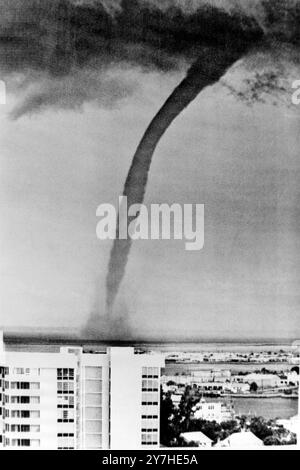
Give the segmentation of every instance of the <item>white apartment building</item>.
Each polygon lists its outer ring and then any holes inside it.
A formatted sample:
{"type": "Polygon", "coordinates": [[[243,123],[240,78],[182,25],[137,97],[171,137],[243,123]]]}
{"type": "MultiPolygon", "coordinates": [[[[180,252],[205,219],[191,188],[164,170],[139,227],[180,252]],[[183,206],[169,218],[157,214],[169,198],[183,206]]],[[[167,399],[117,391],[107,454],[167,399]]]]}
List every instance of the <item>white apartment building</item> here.
{"type": "Polygon", "coordinates": [[[3,344],[3,336],[0,331],[0,449],[138,449],[159,447],[160,385],[160,371],[164,364],[163,356],[153,354],[135,354],[134,348],[109,347],[98,353],[85,353],[81,347],[61,347],[58,352],[37,352],[5,351],[3,344]]]}

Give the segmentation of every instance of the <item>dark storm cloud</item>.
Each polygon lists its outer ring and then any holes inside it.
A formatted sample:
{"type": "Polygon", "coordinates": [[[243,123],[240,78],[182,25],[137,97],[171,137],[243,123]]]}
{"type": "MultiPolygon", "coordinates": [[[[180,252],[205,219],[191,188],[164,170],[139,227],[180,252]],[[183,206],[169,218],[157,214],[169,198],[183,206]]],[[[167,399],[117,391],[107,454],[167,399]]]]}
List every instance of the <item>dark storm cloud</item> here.
{"type": "Polygon", "coordinates": [[[242,42],[261,32],[268,41],[288,43],[291,48],[299,45],[299,2],[279,0],[265,1],[205,0],[167,0],[163,1],[149,0],[46,0],[0,0],[1,13],[0,20],[0,54],[1,74],[7,81],[8,91],[16,93],[21,102],[13,112],[13,118],[51,106],[75,108],[87,101],[96,100],[100,105],[109,106],[134,90],[135,83],[123,80],[123,68],[138,66],[144,70],[156,70],[166,73],[192,63],[205,47],[222,47],[229,41],[242,42]],[[107,70],[118,67],[119,75],[108,85],[107,70]]]}
{"type": "Polygon", "coordinates": [[[1,5],[5,12],[1,22],[1,60],[4,68],[8,71],[22,71],[27,68],[45,71],[53,75],[63,75],[69,73],[74,66],[81,67],[96,60],[98,66],[101,59],[101,66],[122,62],[136,64],[146,67],[153,67],[163,70],[176,66],[180,59],[192,59],[203,45],[223,44],[227,36],[237,35],[237,40],[243,32],[252,27],[253,21],[236,13],[229,15],[224,11],[199,2],[199,9],[193,12],[185,12],[175,4],[163,10],[154,3],[138,0],[124,0],[119,3],[120,8],[111,13],[102,2],[72,2],[68,0],[29,0],[22,2],[14,0],[2,0],[1,5]]]}

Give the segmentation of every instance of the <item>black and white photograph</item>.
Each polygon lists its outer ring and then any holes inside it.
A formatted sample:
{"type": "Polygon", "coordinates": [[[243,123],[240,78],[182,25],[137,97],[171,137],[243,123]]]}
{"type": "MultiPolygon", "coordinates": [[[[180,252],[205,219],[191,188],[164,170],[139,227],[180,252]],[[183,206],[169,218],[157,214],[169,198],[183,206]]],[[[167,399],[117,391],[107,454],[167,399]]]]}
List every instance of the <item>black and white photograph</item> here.
{"type": "Polygon", "coordinates": [[[300,0],[0,0],[0,451],[97,451],[97,463],[137,466],[145,454],[144,464],[168,464],[170,455],[180,464],[199,464],[201,451],[252,450],[300,450],[299,385],[300,337],[300,0]]]}

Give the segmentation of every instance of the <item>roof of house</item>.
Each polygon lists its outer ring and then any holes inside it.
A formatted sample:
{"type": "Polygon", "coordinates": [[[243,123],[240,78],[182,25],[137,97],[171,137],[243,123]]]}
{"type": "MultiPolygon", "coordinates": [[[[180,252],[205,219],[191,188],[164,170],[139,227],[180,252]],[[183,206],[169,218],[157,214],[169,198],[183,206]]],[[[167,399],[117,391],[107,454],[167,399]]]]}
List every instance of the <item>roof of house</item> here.
{"type": "Polygon", "coordinates": [[[286,429],[291,432],[295,433],[299,433],[300,427],[300,419],[298,415],[296,415],[288,419],[281,419],[277,420],[277,424],[281,425],[286,429]]]}
{"type": "Polygon", "coordinates": [[[263,446],[263,441],[257,437],[250,431],[241,431],[232,434],[228,437],[222,441],[218,442],[215,447],[222,447],[241,448],[246,449],[250,448],[263,446]]]}
{"type": "Polygon", "coordinates": [[[270,379],[280,379],[280,377],[276,374],[269,374],[257,373],[253,372],[246,375],[247,378],[253,378],[265,380],[270,379]]]}
{"type": "Polygon", "coordinates": [[[203,433],[200,431],[197,431],[193,432],[189,432],[181,433],[180,436],[181,437],[187,442],[192,442],[199,443],[197,442],[206,443],[212,443],[212,440],[203,433]]]}

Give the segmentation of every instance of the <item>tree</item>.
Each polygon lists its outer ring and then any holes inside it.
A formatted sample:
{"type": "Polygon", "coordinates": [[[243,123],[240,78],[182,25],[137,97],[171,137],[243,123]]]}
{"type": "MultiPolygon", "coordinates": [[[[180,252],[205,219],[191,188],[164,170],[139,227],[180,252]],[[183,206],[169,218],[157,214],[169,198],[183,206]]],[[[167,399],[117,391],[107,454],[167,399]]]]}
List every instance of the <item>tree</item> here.
{"type": "Polygon", "coordinates": [[[267,437],[271,436],[273,433],[272,429],[269,427],[263,417],[255,417],[251,419],[250,428],[250,430],[260,439],[264,441],[267,437]]]}
{"type": "Polygon", "coordinates": [[[241,428],[244,428],[245,427],[247,423],[249,418],[245,415],[241,415],[239,418],[239,423],[241,428]]]}
{"type": "Polygon", "coordinates": [[[169,386],[173,386],[177,384],[173,381],[171,380],[169,381],[168,381],[166,385],[169,386]]]}
{"type": "Polygon", "coordinates": [[[281,445],[281,443],[280,439],[276,436],[272,435],[265,438],[263,442],[265,446],[277,445],[281,445]]]}
{"type": "Polygon", "coordinates": [[[295,366],[291,368],[291,372],[296,372],[299,376],[299,366],[295,366]]]}
{"type": "Polygon", "coordinates": [[[198,447],[199,445],[199,444],[193,441],[187,442],[186,441],[186,440],[181,437],[179,437],[178,440],[178,446],[181,447],[198,447]]]}
{"type": "Polygon", "coordinates": [[[172,424],[172,419],[176,413],[176,411],[172,401],[170,391],[164,396],[161,388],[160,414],[160,439],[162,444],[169,447],[172,445],[172,441],[175,439],[175,435],[174,428],[172,424]]]}
{"type": "Polygon", "coordinates": [[[250,391],[253,392],[257,392],[258,388],[258,386],[256,382],[252,382],[250,386],[250,391]]]}
{"type": "Polygon", "coordinates": [[[179,413],[182,418],[183,424],[183,432],[187,431],[189,427],[190,420],[192,412],[192,409],[198,401],[198,397],[196,395],[196,390],[191,388],[192,387],[188,386],[185,389],[184,393],[182,396],[181,401],[179,405],[179,413]]]}
{"type": "Polygon", "coordinates": [[[202,420],[203,419],[195,420],[196,419],[189,421],[189,425],[187,431],[190,432],[195,432],[200,431],[215,442],[217,442],[218,439],[222,437],[222,428],[220,424],[216,423],[216,421],[212,421],[202,420]]]}

